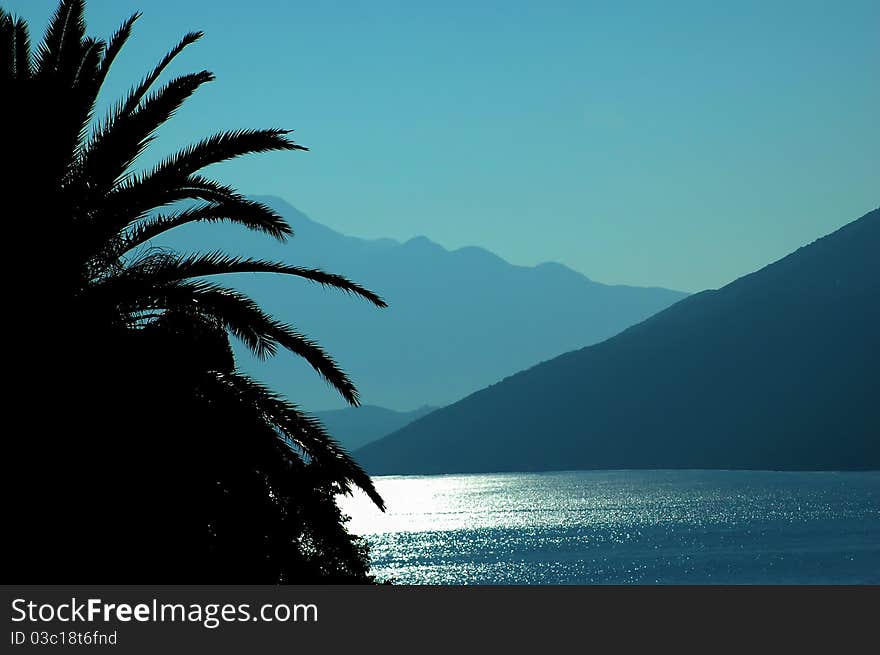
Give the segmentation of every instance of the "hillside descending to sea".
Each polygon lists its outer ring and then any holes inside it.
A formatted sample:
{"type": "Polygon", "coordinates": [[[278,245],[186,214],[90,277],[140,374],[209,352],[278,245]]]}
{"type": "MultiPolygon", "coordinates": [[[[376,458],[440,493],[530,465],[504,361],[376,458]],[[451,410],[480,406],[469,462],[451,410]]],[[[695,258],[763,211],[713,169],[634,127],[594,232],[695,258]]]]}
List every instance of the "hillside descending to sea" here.
{"type": "Polygon", "coordinates": [[[880,212],[876,210],[776,262],[719,289],[698,293],[599,344],[570,352],[506,378],[357,451],[355,455],[371,474],[662,468],[880,470],[880,212]]]}

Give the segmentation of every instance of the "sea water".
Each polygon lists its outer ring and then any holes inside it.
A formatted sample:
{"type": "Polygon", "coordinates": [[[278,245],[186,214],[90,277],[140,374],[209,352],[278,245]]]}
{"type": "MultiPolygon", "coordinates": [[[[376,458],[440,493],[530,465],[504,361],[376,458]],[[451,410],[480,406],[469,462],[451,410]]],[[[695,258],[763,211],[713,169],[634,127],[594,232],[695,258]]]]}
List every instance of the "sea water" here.
{"type": "Polygon", "coordinates": [[[364,536],[370,544],[374,572],[380,580],[409,584],[880,584],[880,472],[596,471],[377,477],[373,480],[388,505],[384,515],[362,494],[339,498],[340,507],[351,517],[349,531],[364,536]]]}

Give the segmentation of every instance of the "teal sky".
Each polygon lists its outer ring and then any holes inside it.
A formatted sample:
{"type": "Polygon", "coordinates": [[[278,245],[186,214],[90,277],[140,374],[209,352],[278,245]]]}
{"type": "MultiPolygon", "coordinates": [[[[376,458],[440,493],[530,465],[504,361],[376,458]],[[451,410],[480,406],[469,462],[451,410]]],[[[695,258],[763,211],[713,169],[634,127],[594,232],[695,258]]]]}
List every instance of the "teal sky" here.
{"type": "MultiPolygon", "coordinates": [[[[602,282],[666,286],[689,291],[722,285],[856,218],[880,204],[880,5],[877,1],[598,2],[578,1],[321,2],[184,0],[91,0],[88,4],[89,33],[106,36],[136,8],[145,13],[106,86],[108,102],[124,92],[187,30],[202,29],[207,37],[181,55],[173,73],[207,68],[218,75],[171,122],[154,150],[158,156],[224,127],[290,127],[311,152],[255,156],[217,168],[216,175],[247,193],[278,194],[324,224],[354,236],[410,238],[421,233],[446,246],[481,245],[516,263],[562,262],[602,282]]],[[[1,0],[4,7],[28,19],[36,43],[56,2],[48,0],[1,0]]]]}

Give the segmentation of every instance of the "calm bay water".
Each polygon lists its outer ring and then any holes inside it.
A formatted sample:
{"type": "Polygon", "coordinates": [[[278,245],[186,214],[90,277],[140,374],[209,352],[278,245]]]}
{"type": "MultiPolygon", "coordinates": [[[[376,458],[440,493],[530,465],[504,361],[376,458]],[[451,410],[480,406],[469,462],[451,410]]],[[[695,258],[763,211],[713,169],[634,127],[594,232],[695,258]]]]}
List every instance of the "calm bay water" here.
{"type": "Polygon", "coordinates": [[[484,474],[429,476],[390,476],[373,478],[389,509],[383,515],[362,495],[340,498],[340,507],[351,516],[350,531],[366,536],[372,545],[374,574],[405,584],[880,584],[880,473],[712,471],[593,471],[526,474],[484,474]]]}

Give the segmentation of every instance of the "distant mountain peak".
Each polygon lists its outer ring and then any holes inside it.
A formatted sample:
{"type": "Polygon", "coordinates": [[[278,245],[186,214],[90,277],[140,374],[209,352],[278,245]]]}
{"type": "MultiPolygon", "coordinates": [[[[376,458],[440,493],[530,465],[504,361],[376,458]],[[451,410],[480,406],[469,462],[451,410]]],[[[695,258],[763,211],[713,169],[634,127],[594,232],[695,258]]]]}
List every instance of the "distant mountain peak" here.
{"type": "MultiPolygon", "coordinates": [[[[602,340],[664,308],[686,295],[677,291],[601,285],[562,265],[517,266],[482,247],[471,246],[450,250],[421,234],[402,243],[392,239],[368,239],[346,236],[311,219],[283,199],[275,196],[256,196],[290,221],[295,236],[284,244],[240,229],[215,230],[223,241],[214,246],[235,251],[246,244],[248,253],[344,275],[380,294],[390,305],[383,311],[353,298],[301,282],[276,276],[251,276],[236,283],[280,318],[323,345],[357,384],[363,403],[404,409],[424,403],[441,406],[521,369],[564,352],[602,340]]],[[[303,407],[339,407],[343,404],[308,368],[282,354],[263,363],[251,358],[242,345],[235,350],[241,366],[303,407]]],[[[192,234],[192,245],[200,249],[209,247],[202,234],[192,234]]]]}
{"type": "Polygon", "coordinates": [[[542,262],[536,266],[537,269],[561,275],[576,275],[581,276],[592,282],[590,278],[583,274],[561,263],[547,261],[549,262],[542,262]]]}
{"type": "Polygon", "coordinates": [[[407,240],[401,244],[405,247],[410,248],[414,248],[439,252],[448,252],[447,249],[423,235],[418,235],[407,240]]]}

